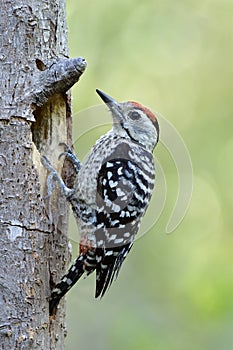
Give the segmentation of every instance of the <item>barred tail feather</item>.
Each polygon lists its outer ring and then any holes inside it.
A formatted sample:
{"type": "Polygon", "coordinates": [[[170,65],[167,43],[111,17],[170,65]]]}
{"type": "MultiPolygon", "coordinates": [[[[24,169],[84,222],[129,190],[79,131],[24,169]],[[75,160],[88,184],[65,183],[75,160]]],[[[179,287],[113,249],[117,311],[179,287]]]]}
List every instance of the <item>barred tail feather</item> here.
{"type": "Polygon", "coordinates": [[[68,271],[62,278],[60,282],[56,285],[52,291],[50,298],[49,305],[50,315],[52,315],[58,304],[60,300],[69,290],[79,279],[83,274],[84,272],[84,256],[80,255],[73,263],[68,271]]]}
{"type": "Polygon", "coordinates": [[[97,249],[97,254],[101,257],[101,261],[97,264],[96,269],[96,287],[95,298],[103,297],[108,288],[112,285],[113,280],[117,278],[121,267],[124,260],[128,254],[132,246],[132,242],[123,246],[116,247],[112,249],[108,248],[109,249],[97,249]]]}

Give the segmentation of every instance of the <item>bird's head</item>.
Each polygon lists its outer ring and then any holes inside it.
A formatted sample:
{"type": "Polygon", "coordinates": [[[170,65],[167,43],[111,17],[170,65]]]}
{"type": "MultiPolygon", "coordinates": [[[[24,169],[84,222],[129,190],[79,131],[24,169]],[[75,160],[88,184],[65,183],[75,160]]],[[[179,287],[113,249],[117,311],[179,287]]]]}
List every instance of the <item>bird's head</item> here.
{"type": "Polygon", "coordinates": [[[109,96],[97,89],[96,91],[109,108],[112,114],[113,120],[113,132],[116,134],[126,138],[129,138],[133,141],[139,144],[146,149],[152,152],[157,143],[159,139],[159,125],[156,116],[147,108],[136,102],[131,101],[125,102],[120,103],[115,100],[109,96]]]}

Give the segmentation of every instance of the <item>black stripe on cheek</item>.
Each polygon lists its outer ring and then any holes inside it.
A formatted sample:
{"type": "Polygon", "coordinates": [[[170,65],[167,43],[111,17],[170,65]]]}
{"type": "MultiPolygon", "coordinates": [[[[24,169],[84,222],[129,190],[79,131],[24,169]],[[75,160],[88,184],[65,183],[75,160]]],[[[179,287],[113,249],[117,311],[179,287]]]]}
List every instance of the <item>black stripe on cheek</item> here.
{"type": "Polygon", "coordinates": [[[122,128],[126,131],[126,132],[130,138],[131,139],[135,142],[138,143],[138,141],[130,135],[129,130],[125,128],[122,122],[121,123],[122,128]]]}

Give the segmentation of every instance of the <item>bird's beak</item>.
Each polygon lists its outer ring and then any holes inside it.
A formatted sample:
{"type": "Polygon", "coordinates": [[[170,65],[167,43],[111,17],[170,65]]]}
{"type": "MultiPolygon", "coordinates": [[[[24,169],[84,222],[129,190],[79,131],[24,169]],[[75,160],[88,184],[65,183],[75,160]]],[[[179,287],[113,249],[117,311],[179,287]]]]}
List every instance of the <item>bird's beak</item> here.
{"type": "Polygon", "coordinates": [[[101,91],[97,89],[96,90],[96,91],[101,98],[107,105],[112,113],[113,123],[115,126],[120,123],[120,125],[123,121],[122,111],[121,104],[119,103],[111,97],[101,91]]]}
{"type": "Polygon", "coordinates": [[[96,89],[96,91],[101,98],[110,109],[113,113],[114,114],[118,112],[118,114],[121,110],[120,103],[119,103],[114,99],[101,91],[98,89],[96,89]]]}
{"type": "Polygon", "coordinates": [[[98,89],[96,89],[96,91],[101,98],[107,105],[116,104],[118,103],[111,97],[104,93],[98,89]]]}

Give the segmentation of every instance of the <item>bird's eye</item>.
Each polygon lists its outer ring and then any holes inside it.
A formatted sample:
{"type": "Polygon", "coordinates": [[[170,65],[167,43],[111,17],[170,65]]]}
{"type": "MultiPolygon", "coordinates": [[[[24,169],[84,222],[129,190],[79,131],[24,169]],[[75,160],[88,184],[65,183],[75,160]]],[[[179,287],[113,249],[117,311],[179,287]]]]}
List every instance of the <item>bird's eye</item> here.
{"type": "Polygon", "coordinates": [[[133,111],[129,113],[129,117],[133,120],[137,120],[141,117],[139,113],[135,111],[133,111]]]}

